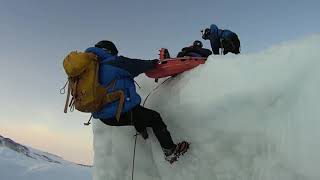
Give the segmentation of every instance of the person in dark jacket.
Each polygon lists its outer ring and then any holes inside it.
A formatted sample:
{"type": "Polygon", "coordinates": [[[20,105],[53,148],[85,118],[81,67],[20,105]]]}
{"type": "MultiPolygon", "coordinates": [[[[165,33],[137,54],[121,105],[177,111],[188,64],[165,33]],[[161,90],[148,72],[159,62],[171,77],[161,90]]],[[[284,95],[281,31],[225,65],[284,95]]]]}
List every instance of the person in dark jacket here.
{"type": "Polygon", "coordinates": [[[191,56],[194,57],[207,57],[213,53],[208,49],[204,48],[203,49],[203,45],[201,41],[197,40],[195,41],[194,41],[192,45],[187,47],[185,47],[178,53],[177,57],[191,56]]]}
{"type": "Polygon", "coordinates": [[[213,24],[209,27],[211,28],[205,28],[207,29],[201,31],[202,33],[202,38],[205,40],[210,40],[211,47],[214,55],[220,54],[219,53],[219,49],[221,48],[224,55],[230,52],[235,54],[239,54],[240,52],[240,41],[236,33],[233,32],[229,30],[224,30],[220,29],[215,25],[213,24]]]}
{"type": "Polygon", "coordinates": [[[101,111],[92,113],[93,117],[101,120],[104,124],[112,126],[134,126],[137,132],[141,134],[144,139],[148,139],[147,127],[151,127],[163,150],[167,160],[170,161],[173,157],[175,153],[179,153],[187,150],[188,146],[188,143],[184,141],[177,144],[174,143],[165,123],[163,121],[159,113],[153,110],[144,107],[140,105],[141,101],[141,98],[136,91],[134,80],[138,75],[147,71],[151,70],[155,67],[159,60],[149,60],[133,59],[122,56],[118,56],[118,51],[113,42],[105,40],[99,42],[93,47],[88,48],[85,52],[90,52],[96,54],[100,60],[99,79],[100,82],[104,87],[114,80],[116,80],[113,89],[109,91],[123,90],[125,94],[125,100],[119,121],[115,118],[118,102],[107,104],[103,107],[101,111]]]}

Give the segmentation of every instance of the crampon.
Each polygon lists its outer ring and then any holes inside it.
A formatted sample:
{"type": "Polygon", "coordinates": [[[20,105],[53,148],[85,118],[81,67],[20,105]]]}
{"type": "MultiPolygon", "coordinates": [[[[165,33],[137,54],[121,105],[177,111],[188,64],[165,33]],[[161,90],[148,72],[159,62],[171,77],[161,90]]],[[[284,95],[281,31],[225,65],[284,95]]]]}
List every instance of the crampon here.
{"type": "Polygon", "coordinates": [[[190,143],[186,142],[187,141],[183,141],[177,144],[175,149],[171,155],[165,156],[165,160],[169,162],[171,164],[175,163],[174,162],[178,161],[179,157],[183,155],[187,152],[190,146],[190,143]]]}

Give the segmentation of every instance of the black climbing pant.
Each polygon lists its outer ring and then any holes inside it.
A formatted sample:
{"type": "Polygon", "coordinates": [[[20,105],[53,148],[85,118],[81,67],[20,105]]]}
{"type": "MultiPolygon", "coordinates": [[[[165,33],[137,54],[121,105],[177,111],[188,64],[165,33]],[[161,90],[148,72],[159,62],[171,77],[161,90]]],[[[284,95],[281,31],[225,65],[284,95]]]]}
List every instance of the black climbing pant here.
{"type": "Polygon", "coordinates": [[[116,118],[102,119],[100,119],[104,124],[112,126],[134,126],[136,130],[140,133],[145,132],[146,128],[147,127],[151,127],[160,144],[163,149],[170,149],[174,147],[175,147],[175,145],[165,123],[163,121],[159,113],[153,110],[145,108],[145,107],[139,105],[135,107],[132,110],[122,114],[118,122],[116,118]]]}

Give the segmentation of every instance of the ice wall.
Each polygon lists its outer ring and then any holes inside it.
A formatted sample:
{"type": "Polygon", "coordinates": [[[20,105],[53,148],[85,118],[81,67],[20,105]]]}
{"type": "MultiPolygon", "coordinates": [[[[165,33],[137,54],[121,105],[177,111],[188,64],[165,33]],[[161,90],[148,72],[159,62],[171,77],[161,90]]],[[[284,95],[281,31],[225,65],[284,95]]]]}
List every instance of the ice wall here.
{"type": "MultiPolygon", "coordinates": [[[[155,179],[160,180],[250,180],[301,180],[313,180],[320,179],[319,167],[320,163],[320,94],[320,35],[315,35],[304,39],[283,43],[256,54],[252,54],[217,56],[211,56],[205,64],[169,80],[150,96],[145,106],[159,111],[170,130],[175,141],[186,140],[192,142],[190,151],[175,164],[171,165],[164,161],[160,146],[149,130],[150,137],[146,142],[139,137],[136,151],[135,172],[134,179],[145,180],[155,179]]],[[[130,127],[107,127],[96,119],[93,126],[94,136],[94,179],[123,180],[131,179],[132,159],[134,140],[134,129],[130,127]]],[[[144,95],[151,90],[151,80],[141,76],[139,81],[144,89],[140,90],[144,95]]]]}

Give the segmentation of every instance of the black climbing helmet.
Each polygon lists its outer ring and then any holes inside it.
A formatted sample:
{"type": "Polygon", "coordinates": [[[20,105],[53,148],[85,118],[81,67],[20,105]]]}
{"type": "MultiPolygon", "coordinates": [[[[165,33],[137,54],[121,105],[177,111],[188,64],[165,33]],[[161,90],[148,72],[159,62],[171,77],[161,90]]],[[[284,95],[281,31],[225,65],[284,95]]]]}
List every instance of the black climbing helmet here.
{"type": "Polygon", "coordinates": [[[211,32],[210,28],[205,28],[207,29],[201,30],[203,40],[204,39],[205,40],[209,39],[209,36],[211,32]]]}
{"type": "Polygon", "coordinates": [[[118,53],[118,51],[116,47],[113,42],[106,40],[102,40],[95,44],[95,47],[101,48],[110,53],[113,55],[117,55],[118,53]]]}
{"type": "Polygon", "coordinates": [[[202,48],[203,46],[202,42],[198,40],[197,40],[193,42],[193,46],[196,47],[202,48]]]}

